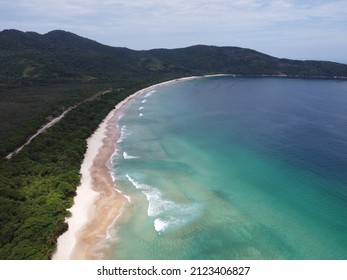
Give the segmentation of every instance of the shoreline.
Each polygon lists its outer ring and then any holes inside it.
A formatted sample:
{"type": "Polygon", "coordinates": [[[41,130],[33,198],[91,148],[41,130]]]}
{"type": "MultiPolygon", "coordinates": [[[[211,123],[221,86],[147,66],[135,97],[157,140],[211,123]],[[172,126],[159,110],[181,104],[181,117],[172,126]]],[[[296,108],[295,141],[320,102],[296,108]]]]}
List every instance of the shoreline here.
{"type": "Polygon", "coordinates": [[[201,78],[204,76],[192,76],[167,81],[149,86],[134,93],[119,103],[114,108],[101,123],[97,129],[87,140],[87,149],[80,169],[81,177],[81,182],[77,189],[73,205],[69,210],[72,215],[66,219],[69,229],[58,238],[56,251],[51,258],[54,260],[59,260],[76,259],[80,260],[93,259],[105,259],[107,254],[105,248],[96,248],[99,243],[109,237],[109,229],[117,220],[121,215],[123,210],[129,202],[127,198],[117,190],[113,181],[110,168],[108,164],[112,156],[117,149],[116,145],[121,133],[117,123],[130,101],[143,93],[175,82],[201,78]]]}

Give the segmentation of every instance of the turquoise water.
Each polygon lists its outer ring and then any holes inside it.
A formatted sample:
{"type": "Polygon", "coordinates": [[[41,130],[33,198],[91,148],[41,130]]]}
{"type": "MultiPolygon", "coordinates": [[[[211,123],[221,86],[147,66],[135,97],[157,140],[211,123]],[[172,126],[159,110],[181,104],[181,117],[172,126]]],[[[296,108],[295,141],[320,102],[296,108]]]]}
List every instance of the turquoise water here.
{"type": "Polygon", "coordinates": [[[173,83],[144,93],[132,101],[119,122],[123,134],[117,145],[118,151],[112,162],[117,186],[130,200],[129,206],[124,213],[121,226],[116,225],[113,230],[114,259],[347,259],[347,82],[339,81],[271,78],[211,77],[173,83]]]}

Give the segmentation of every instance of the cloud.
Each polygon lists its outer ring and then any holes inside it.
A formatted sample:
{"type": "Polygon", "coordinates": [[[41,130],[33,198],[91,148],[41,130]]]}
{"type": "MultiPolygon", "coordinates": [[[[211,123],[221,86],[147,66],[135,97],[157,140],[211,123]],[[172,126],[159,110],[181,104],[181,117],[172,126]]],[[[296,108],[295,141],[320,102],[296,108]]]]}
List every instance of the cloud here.
{"type": "Polygon", "coordinates": [[[22,21],[29,19],[37,20],[51,18],[58,22],[64,23],[71,18],[79,19],[83,22],[92,22],[101,24],[105,22],[115,23],[125,21],[134,25],[140,23],[146,26],[151,26],[162,23],[164,28],[169,24],[174,22],[176,26],[186,26],[200,24],[204,26],[216,23],[237,23],[241,26],[251,22],[259,24],[267,23],[308,19],[313,16],[321,19],[334,18],[346,19],[347,1],[301,1],[279,0],[270,1],[262,0],[236,0],[232,1],[218,0],[174,0],[170,1],[148,0],[62,0],[58,2],[54,0],[35,0],[27,1],[17,0],[7,1],[1,0],[0,3],[3,11],[10,17],[23,16],[13,20],[22,21]]]}
{"type": "Polygon", "coordinates": [[[158,47],[176,47],[199,43],[227,45],[237,45],[255,47],[265,45],[275,41],[292,45],[296,42],[302,44],[302,40],[317,40],[321,37],[335,42],[345,43],[347,36],[346,32],[347,20],[347,0],[235,0],[231,1],[221,0],[173,0],[169,1],[155,0],[82,0],[33,0],[29,1],[17,0],[0,0],[0,26],[7,28],[13,28],[36,31],[44,33],[54,29],[65,29],[108,44],[126,46],[137,49],[142,49],[158,47]]]}

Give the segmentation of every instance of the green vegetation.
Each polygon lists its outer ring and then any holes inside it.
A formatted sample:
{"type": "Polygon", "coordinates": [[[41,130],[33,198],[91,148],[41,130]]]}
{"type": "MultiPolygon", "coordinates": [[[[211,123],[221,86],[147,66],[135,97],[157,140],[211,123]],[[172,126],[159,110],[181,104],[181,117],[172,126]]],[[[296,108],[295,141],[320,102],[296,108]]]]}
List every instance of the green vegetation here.
{"type": "Polygon", "coordinates": [[[113,107],[127,96],[139,89],[166,80],[185,76],[224,73],[250,75],[282,75],[306,77],[347,77],[347,65],[330,62],[314,61],[295,61],[275,58],[252,50],[233,47],[194,46],[187,48],[171,50],[162,49],[147,51],[135,51],[124,48],[109,47],[64,31],[53,31],[44,35],[30,32],[26,33],[14,30],[0,31],[0,204],[0,259],[49,259],[55,249],[57,237],[68,228],[64,218],[70,214],[66,209],[72,206],[72,201],[80,179],[79,169],[86,149],[86,140],[113,107]],[[57,124],[36,138],[18,154],[9,161],[3,157],[21,145],[43,125],[49,118],[59,115],[66,107],[82,103],[71,111],[57,124]],[[110,87],[115,90],[104,95],[82,102],[97,93],[110,87]]]}
{"type": "Polygon", "coordinates": [[[1,235],[0,244],[0,259],[48,259],[54,251],[57,237],[67,229],[67,225],[63,220],[70,214],[65,210],[72,206],[73,197],[80,178],[79,171],[86,147],[85,139],[94,131],[105,116],[114,106],[114,104],[124,99],[131,91],[113,91],[100,98],[80,105],[72,111],[59,123],[40,136],[34,139],[33,142],[11,160],[0,160],[1,175],[0,188],[0,231],[1,235]]]}
{"type": "Polygon", "coordinates": [[[60,84],[56,84],[51,86],[40,86],[22,87],[4,90],[0,91],[0,157],[3,157],[14,150],[19,146],[25,142],[28,137],[36,132],[43,124],[48,122],[50,118],[60,115],[65,109],[80,102],[99,91],[104,90],[107,85],[79,84],[72,84],[68,85],[60,84]]]}

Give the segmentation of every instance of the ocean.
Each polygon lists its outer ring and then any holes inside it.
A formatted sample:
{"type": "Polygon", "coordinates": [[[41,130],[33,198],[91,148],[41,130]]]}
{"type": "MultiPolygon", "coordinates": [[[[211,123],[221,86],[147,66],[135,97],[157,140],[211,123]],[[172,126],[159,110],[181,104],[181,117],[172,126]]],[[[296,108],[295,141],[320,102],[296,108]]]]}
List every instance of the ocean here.
{"type": "Polygon", "coordinates": [[[193,260],[214,259],[229,260],[238,259],[297,260],[312,259],[347,259],[347,82],[338,80],[219,76],[180,81],[148,90],[132,100],[117,124],[121,130],[121,136],[117,144],[117,151],[112,159],[112,171],[116,186],[129,199],[129,205],[110,230],[108,243],[112,245],[112,259],[160,259],[193,260]]]}

